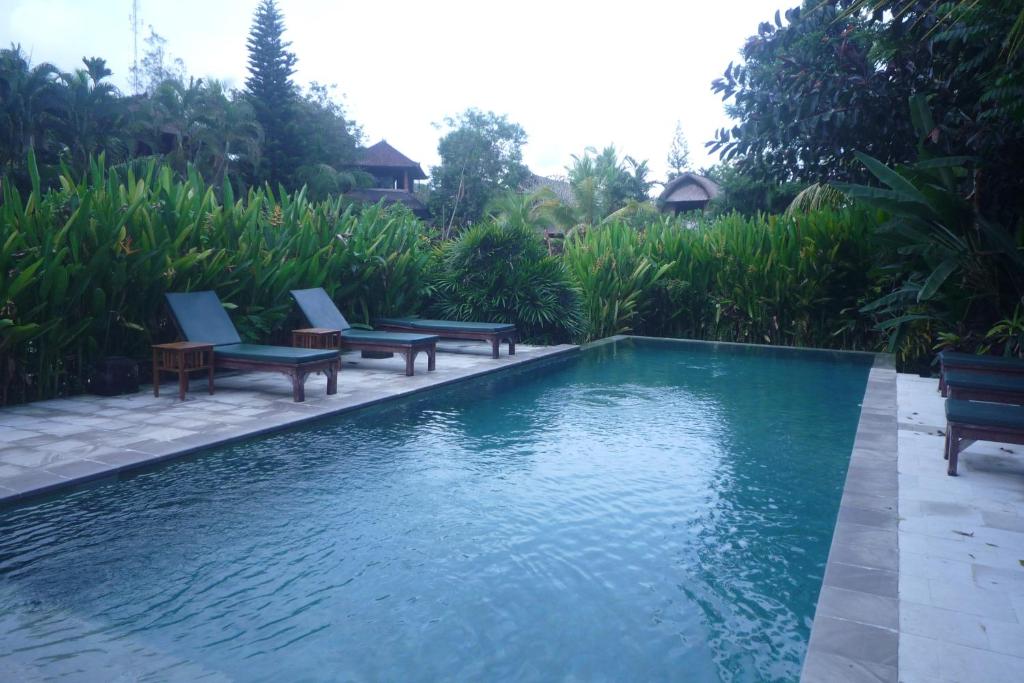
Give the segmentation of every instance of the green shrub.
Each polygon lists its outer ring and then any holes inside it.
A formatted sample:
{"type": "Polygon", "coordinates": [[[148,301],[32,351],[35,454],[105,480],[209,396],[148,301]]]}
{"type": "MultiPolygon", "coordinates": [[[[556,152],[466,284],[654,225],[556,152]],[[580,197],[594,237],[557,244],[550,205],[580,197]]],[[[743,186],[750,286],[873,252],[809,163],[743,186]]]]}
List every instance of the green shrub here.
{"type": "Polygon", "coordinates": [[[606,224],[576,233],[566,241],[563,257],[569,270],[582,290],[589,338],[599,338],[632,332],[640,321],[657,313],[644,309],[650,303],[652,290],[665,273],[675,264],[670,261],[656,266],[645,246],[645,234],[620,221],[606,224]]]}
{"type": "Polygon", "coordinates": [[[592,338],[623,332],[727,341],[850,348],[875,347],[880,339],[871,330],[872,320],[857,310],[870,296],[877,279],[872,272],[875,255],[872,234],[879,217],[864,211],[817,211],[804,215],[747,218],[734,214],[720,218],[683,219],[658,218],[639,232],[625,224],[609,224],[568,241],[564,257],[583,292],[592,338]]]}
{"type": "Polygon", "coordinates": [[[560,259],[549,255],[537,234],[527,227],[488,222],[467,229],[455,240],[443,243],[435,252],[432,311],[438,316],[459,320],[472,320],[514,323],[525,340],[547,343],[571,340],[584,334],[584,323],[579,294],[560,259]]]}
{"type": "Polygon", "coordinates": [[[0,401],[30,400],[79,391],[98,358],[116,354],[145,358],[150,343],[174,335],[164,314],[163,292],[214,289],[229,306],[241,334],[249,341],[283,341],[294,308],[288,292],[292,288],[324,286],[354,322],[368,322],[375,316],[418,312],[427,288],[426,269],[430,250],[421,225],[406,209],[371,206],[358,213],[336,201],[311,203],[301,194],[276,196],[260,189],[236,199],[227,183],[219,196],[193,171],[184,182],[174,180],[170,168],[154,165],[113,172],[97,161],[83,180],[62,176],[60,190],[42,196],[38,181],[25,199],[5,181],[0,209],[0,401]]]}

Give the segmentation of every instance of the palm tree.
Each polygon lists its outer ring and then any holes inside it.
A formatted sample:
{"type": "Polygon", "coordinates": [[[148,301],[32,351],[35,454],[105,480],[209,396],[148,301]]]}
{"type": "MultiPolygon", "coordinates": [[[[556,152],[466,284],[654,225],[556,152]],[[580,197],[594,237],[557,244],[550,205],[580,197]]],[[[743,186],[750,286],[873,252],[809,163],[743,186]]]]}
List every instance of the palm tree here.
{"type": "Polygon", "coordinates": [[[48,62],[32,66],[18,44],[0,51],[0,175],[10,175],[15,177],[19,184],[24,180],[25,160],[30,149],[35,149],[40,163],[46,163],[55,159],[52,148],[54,125],[62,113],[64,106],[57,68],[48,62]]]}
{"type": "Polygon", "coordinates": [[[86,68],[59,75],[64,88],[65,108],[60,121],[61,138],[72,167],[80,172],[88,167],[89,159],[104,153],[109,162],[117,162],[127,158],[132,150],[128,148],[125,124],[125,109],[116,87],[103,80],[112,74],[103,58],[82,58],[86,68]]]}

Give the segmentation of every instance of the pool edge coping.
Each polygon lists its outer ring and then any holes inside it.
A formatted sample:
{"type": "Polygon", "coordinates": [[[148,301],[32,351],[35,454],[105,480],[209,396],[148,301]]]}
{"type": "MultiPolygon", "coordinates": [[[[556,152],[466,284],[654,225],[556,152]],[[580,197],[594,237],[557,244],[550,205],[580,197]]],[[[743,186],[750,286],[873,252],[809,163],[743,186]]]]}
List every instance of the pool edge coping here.
{"type": "Polygon", "coordinates": [[[494,374],[519,370],[539,364],[558,360],[581,351],[581,345],[556,345],[549,347],[540,347],[541,353],[531,352],[530,357],[519,359],[514,363],[476,369],[466,374],[423,386],[414,386],[394,394],[374,397],[360,403],[343,405],[313,414],[297,416],[286,421],[227,435],[200,443],[193,443],[132,462],[109,466],[104,469],[86,473],[60,481],[48,481],[39,485],[10,493],[0,491],[0,509],[23,504],[29,500],[89,485],[155,466],[209,449],[243,441],[253,438],[294,428],[316,421],[376,406],[389,401],[411,397],[436,388],[448,386],[494,374]]]}
{"type": "Polygon", "coordinates": [[[897,682],[899,670],[899,618],[898,471],[897,467],[898,437],[895,359],[891,354],[876,353],[868,377],[834,531],[800,678],[803,683],[876,680],[897,682]]]}

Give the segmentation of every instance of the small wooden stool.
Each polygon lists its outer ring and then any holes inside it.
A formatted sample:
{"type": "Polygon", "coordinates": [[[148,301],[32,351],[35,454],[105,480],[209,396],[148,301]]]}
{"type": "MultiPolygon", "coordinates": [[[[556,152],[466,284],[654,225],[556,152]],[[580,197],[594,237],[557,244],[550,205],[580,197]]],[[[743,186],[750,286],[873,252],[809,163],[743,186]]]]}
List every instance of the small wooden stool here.
{"type": "Polygon", "coordinates": [[[178,374],[179,386],[179,399],[184,402],[189,380],[188,373],[199,370],[208,370],[208,388],[210,395],[214,394],[214,372],[213,345],[208,343],[180,342],[169,343],[153,345],[153,389],[155,397],[159,397],[160,372],[174,372],[178,374]]]}
{"type": "Polygon", "coordinates": [[[297,348],[334,350],[340,348],[341,336],[341,330],[315,327],[293,330],[292,336],[292,346],[297,348]]]}

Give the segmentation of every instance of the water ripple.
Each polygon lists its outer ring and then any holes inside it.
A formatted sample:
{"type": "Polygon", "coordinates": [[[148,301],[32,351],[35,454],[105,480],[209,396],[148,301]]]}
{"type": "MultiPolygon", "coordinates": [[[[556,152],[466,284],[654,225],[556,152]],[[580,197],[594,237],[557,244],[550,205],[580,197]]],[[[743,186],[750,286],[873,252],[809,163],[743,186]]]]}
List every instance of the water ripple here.
{"type": "Polygon", "coordinates": [[[669,350],[628,344],[597,348],[573,362],[422,395],[406,402],[236,445],[128,478],[0,512],[0,671],[24,671],[41,680],[288,680],[583,679],[793,680],[799,673],[867,372],[863,365],[752,355],[669,350]]]}

